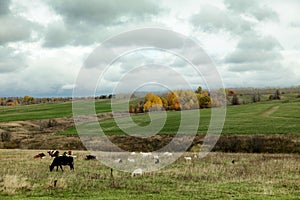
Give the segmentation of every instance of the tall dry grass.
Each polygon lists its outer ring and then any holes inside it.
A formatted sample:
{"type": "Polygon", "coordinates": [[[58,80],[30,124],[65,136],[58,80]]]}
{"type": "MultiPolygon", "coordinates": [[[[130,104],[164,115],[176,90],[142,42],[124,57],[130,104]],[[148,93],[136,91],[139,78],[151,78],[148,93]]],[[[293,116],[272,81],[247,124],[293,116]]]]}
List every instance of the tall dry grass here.
{"type": "Polygon", "coordinates": [[[77,157],[75,160],[75,171],[70,171],[68,166],[64,166],[65,172],[57,171],[49,172],[49,165],[52,161],[50,157],[43,159],[34,159],[33,157],[40,150],[0,150],[0,197],[8,196],[17,198],[42,197],[52,197],[67,198],[79,197],[87,199],[92,198],[97,199],[101,198],[105,199],[109,198],[120,199],[134,197],[142,199],[146,199],[150,196],[154,198],[193,199],[258,198],[264,199],[267,198],[295,198],[300,196],[300,156],[296,154],[244,154],[222,153],[211,153],[203,159],[195,158],[193,153],[187,154],[192,157],[192,162],[186,162],[184,158],[180,158],[176,162],[160,171],[147,173],[143,174],[142,176],[132,177],[130,173],[114,171],[111,178],[110,168],[103,165],[96,160],[92,161],[87,161],[83,158],[89,152],[78,151],[73,152],[77,157]]]}

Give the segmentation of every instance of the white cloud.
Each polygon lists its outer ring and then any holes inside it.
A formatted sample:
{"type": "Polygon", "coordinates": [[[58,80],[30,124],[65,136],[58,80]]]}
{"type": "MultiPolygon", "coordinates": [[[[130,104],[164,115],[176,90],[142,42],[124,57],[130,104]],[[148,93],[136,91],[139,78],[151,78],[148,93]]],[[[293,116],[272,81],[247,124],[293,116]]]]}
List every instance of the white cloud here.
{"type": "MultiPolygon", "coordinates": [[[[103,1],[93,0],[85,2],[78,0],[69,0],[62,2],[58,0],[36,1],[1,0],[0,5],[0,82],[1,86],[0,91],[1,96],[21,96],[26,94],[40,96],[49,96],[70,95],[80,68],[84,63],[87,71],[98,72],[99,61],[119,57],[118,53],[128,48],[138,47],[137,44],[147,46],[154,46],[169,50],[182,48],[190,51],[187,56],[203,67],[204,72],[210,71],[205,68],[207,60],[199,54],[198,50],[185,47],[182,41],[171,35],[164,36],[159,32],[147,32],[147,28],[135,35],[125,34],[115,38],[114,42],[110,43],[89,58],[89,63],[85,61],[96,46],[108,38],[122,32],[152,25],[156,27],[169,28],[197,40],[216,65],[222,76],[227,87],[236,86],[251,86],[249,87],[299,85],[300,73],[299,69],[300,43],[298,39],[300,32],[299,1],[262,0],[246,1],[224,0],[201,1],[195,0],[184,1],[158,0],[103,1]]],[[[136,52],[135,56],[122,58],[117,61],[123,65],[111,69],[103,80],[103,92],[107,93],[129,69],[142,65],[153,63],[172,67],[175,71],[188,79],[194,87],[204,83],[192,70],[184,60],[154,50],[152,51],[136,52]]],[[[128,74],[129,82],[133,85],[142,82],[146,76],[162,79],[175,84],[177,76],[171,77],[172,73],[153,67],[158,71],[147,73],[147,69],[128,74]]],[[[209,78],[212,74],[204,73],[209,78]]]]}
{"type": "Polygon", "coordinates": [[[70,90],[75,88],[77,86],[74,84],[66,84],[62,86],[61,89],[64,90],[70,90]]]}

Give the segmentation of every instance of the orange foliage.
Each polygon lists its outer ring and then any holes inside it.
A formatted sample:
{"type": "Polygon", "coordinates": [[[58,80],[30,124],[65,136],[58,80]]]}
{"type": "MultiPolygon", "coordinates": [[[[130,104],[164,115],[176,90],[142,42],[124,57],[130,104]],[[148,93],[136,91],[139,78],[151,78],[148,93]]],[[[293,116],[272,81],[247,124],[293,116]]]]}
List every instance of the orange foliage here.
{"type": "Polygon", "coordinates": [[[152,93],[148,93],[145,97],[144,111],[147,112],[151,109],[149,108],[151,108],[157,111],[160,110],[163,105],[161,98],[156,95],[155,95],[152,93]]]}

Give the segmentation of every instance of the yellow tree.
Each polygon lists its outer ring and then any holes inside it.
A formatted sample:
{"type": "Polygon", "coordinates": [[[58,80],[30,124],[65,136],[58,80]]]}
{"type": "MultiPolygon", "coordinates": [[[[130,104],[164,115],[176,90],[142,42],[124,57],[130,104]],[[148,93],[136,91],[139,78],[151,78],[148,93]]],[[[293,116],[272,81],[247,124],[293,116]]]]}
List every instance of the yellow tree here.
{"type": "Polygon", "coordinates": [[[160,110],[163,105],[162,101],[160,97],[152,93],[148,93],[145,97],[144,110],[146,112],[148,112],[150,109],[151,108],[155,110],[160,110]]]}
{"type": "Polygon", "coordinates": [[[168,108],[168,110],[181,110],[181,108],[178,97],[178,92],[174,91],[173,92],[169,92],[167,96],[168,108]]]}
{"type": "Polygon", "coordinates": [[[166,98],[164,97],[160,97],[163,104],[163,106],[167,111],[168,107],[168,102],[166,98]]]}
{"type": "Polygon", "coordinates": [[[27,105],[33,103],[34,99],[33,97],[27,95],[25,96],[24,96],[23,100],[25,105],[26,103],[27,105]]]}

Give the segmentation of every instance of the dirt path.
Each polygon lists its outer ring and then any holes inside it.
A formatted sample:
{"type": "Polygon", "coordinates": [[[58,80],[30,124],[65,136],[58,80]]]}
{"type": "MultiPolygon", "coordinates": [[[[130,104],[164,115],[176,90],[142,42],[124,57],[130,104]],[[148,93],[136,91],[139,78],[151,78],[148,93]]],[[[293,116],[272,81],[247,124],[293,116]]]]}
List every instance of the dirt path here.
{"type": "Polygon", "coordinates": [[[261,116],[266,117],[270,117],[274,112],[278,110],[280,106],[275,106],[273,107],[261,114],[261,116]]]}

